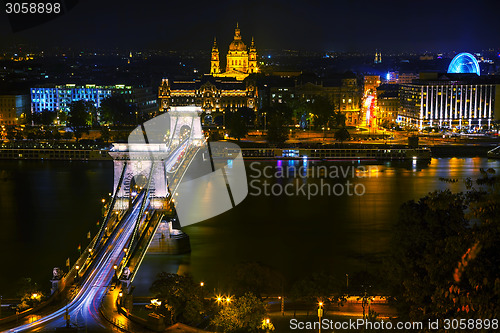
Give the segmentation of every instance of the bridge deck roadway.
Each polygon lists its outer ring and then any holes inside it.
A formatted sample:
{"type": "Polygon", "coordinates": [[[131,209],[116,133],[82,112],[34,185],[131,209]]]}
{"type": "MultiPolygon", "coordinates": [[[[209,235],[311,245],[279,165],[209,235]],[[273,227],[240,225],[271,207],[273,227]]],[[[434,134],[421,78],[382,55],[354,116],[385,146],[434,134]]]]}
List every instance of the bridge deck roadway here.
{"type": "MultiPolygon", "coordinates": [[[[102,248],[95,254],[92,262],[81,280],[81,285],[76,294],[66,305],[56,310],[48,307],[37,315],[41,317],[29,317],[22,324],[17,322],[16,327],[4,332],[40,331],[53,330],[60,327],[64,327],[66,323],[65,314],[69,314],[72,326],[84,328],[88,331],[104,331],[117,330],[116,321],[123,322],[123,328],[134,326],[132,331],[139,332],[143,330],[133,324],[126,317],[116,312],[116,305],[110,305],[116,297],[113,293],[106,295],[116,272],[112,269],[115,264],[119,266],[125,254],[123,250],[127,245],[135,228],[135,223],[142,223],[144,216],[139,220],[142,197],[147,194],[143,192],[135,198],[131,207],[116,225],[113,232],[109,234],[102,248]],[[103,300],[105,301],[106,320],[102,316],[99,309],[103,300]],[[34,322],[25,322],[30,320],[34,322]]],[[[186,139],[173,150],[165,164],[165,171],[171,174],[171,184],[175,189],[184,176],[183,169],[178,167],[183,165],[197,153],[199,147],[190,147],[190,139],[186,139]]],[[[142,250],[139,257],[144,257],[146,251],[142,250]]],[[[153,237],[155,232],[150,232],[148,237],[153,237]]],[[[136,265],[140,265],[140,260],[136,265]]]]}
{"type": "Polygon", "coordinates": [[[99,307],[108,287],[113,279],[115,273],[113,267],[115,265],[119,265],[124,255],[124,250],[130,237],[139,214],[142,196],[146,194],[142,193],[136,199],[132,207],[122,220],[115,230],[109,237],[106,242],[104,247],[96,254],[87,276],[82,277],[82,284],[75,297],[65,306],[49,314],[34,322],[22,325],[7,331],[7,332],[38,331],[53,330],[59,327],[65,326],[66,322],[64,318],[66,311],[70,316],[72,325],[83,326],[98,331],[109,331],[111,325],[103,319],[99,312],[99,307]]]}

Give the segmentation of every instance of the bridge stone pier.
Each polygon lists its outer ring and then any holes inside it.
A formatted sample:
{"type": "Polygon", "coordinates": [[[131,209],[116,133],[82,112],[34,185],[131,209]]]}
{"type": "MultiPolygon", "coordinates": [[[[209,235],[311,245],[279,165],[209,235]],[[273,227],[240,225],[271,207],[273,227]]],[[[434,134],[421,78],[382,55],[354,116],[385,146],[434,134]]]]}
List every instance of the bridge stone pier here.
{"type": "Polygon", "coordinates": [[[141,153],[137,151],[140,147],[131,147],[126,144],[113,144],[113,149],[110,153],[114,161],[114,186],[116,198],[115,209],[125,210],[128,209],[131,199],[138,191],[147,186],[149,175],[151,173],[151,181],[149,185],[149,190],[151,197],[151,203],[154,208],[159,209],[164,209],[168,195],[167,180],[164,168],[165,158],[168,156],[165,145],[150,145],[141,153]],[[135,149],[134,155],[129,153],[130,148],[135,149]],[[121,186],[118,186],[122,177],[121,186]]]}
{"type": "Polygon", "coordinates": [[[205,138],[204,138],[201,126],[200,114],[202,113],[202,107],[186,106],[184,107],[171,107],[170,111],[167,113],[170,117],[170,126],[171,140],[173,144],[178,144],[183,137],[183,136],[187,134],[182,132],[186,130],[190,132],[193,143],[197,145],[201,145],[205,138]]]}

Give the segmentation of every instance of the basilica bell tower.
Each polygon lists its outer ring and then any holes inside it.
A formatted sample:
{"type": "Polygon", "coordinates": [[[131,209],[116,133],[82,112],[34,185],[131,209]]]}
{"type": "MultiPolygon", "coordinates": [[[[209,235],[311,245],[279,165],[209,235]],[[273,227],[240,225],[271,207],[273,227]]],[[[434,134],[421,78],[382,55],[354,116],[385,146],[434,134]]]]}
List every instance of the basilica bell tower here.
{"type": "Polygon", "coordinates": [[[214,43],[212,48],[211,61],[211,69],[210,73],[213,74],[219,74],[220,72],[220,66],[219,51],[217,45],[215,37],[214,39],[214,43]]]}

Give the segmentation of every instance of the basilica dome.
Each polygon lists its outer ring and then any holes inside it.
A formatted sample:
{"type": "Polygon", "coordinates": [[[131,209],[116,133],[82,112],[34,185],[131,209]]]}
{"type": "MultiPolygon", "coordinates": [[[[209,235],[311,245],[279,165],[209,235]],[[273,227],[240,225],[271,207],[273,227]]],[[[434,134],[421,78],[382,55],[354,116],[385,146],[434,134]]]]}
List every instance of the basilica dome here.
{"type": "Polygon", "coordinates": [[[246,45],[243,42],[241,37],[241,33],[238,24],[237,25],[235,31],[234,39],[233,40],[229,46],[229,50],[232,51],[246,51],[247,49],[246,45]]]}
{"type": "Polygon", "coordinates": [[[246,51],[247,49],[246,45],[240,40],[234,39],[229,46],[229,50],[232,51],[246,51]]]}

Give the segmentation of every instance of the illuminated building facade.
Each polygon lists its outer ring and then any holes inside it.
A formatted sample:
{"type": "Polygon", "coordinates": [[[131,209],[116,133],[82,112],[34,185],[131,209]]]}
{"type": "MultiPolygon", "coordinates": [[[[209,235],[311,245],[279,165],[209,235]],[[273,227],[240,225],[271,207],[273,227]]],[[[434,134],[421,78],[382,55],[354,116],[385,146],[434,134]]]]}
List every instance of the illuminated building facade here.
{"type": "Polygon", "coordinates": [[[376,100],[378,111],[377,124],[386,127],[391,127],[396,122],[400,106],[399,89],[399,85],[393,84],[385,84],[377,87],[377,100],[376,100]]]}
{"type": "Polygon", "coordinates": [[[334,110],[342,112],[346,117],[346,126],[357,126],[361,121],[361,107],[362,87],[358,84],[357,77],[352,73],[347,72],[336,77],[333,76],[320,81],[316,78],[310,78],[303,76],[296,81],[295,93],[298,98],[308,102],[312,101],[317,96],[322,96],[328,98],[334,107],[334,110]]]}
{"type": "Polygon", "coordinates": [[[248,80],[241,81],[228,78],[217,78],[210,75],[205,75],[200,79],[189,81],[171,81],[164,78],[159,88],[160,111],[166,112],[171,106],[186,106],[190,105],[202,107],[203,111],[209,114],[227,112],[234,112],[239,108],[246,107],[256,111],[258,94],[256,86],[252,81],[248,80]]]}
{"type": "Polygon", "coordinates": [[[395,71],[397,72],[388,72],[386,76],[386,82],[390,84],[407,84],[412,83],[413,80],[418,79],[419,79],[419,74],[415,73],[407,72],[401,72],[395,71]]]}
{"type": "Polygon", "coordinates": [[[377,92],[377,87],[381,85],[381,80],[379,75],[365,75],[364,78],[364,92],[365,96],[371,94],[376,94],[377,92]]]}
{"type": "Polygon", "coordinates": [[[248,49],[242,39],[240,30],[237,23],[234,38],[229,46],[229,50],[227,54],[225,72],[221,71],[219,51],[215,40],[212,48],[211,57],[211,69],[210,74],[217,77],[228,77],[235,78],[238,80],[243,80],[250,74],[259,72],[257,61],[257,51],[252,37],[251,46],[248,49]]]}
{"type": "Polygon", "coordinates": [[[398,121],[404,124],[413,126],[421,129],[428,126],[464,129],[490,129],[494,121],[499,119],[500,113],[500,83],[491,78],[479,78],[474,74],[447,74],[437,75],[436,73],[434,79],[416,80],[411,84],[402,84],[400,91],[401,111],[398,117],[398,121]]]}
{"type": "Polygon", "coordinates": [[[36,113],[44,110],[68,112],[70,103],[80,100],[91,101],[98,109],[103,99],[114,94],[123,94],[125,102],[136,105],[138,112],[145,114],[154,114],[157,110],[157,102],[156,97],[151,88],[141,87],[133,87],[124,85],[102,86],[91,84],[83,85],[68,84],[64,85],[41,86],[30,89],[31,95],[31,112],[36,113]]]}
{"type": "Polygon", "coordinates": [[[29,110],[29,96],[25,95],[15,94],[10,95],[0,95],[0,125],[13,125],[17,124],[19,118],[29,110]]]}

